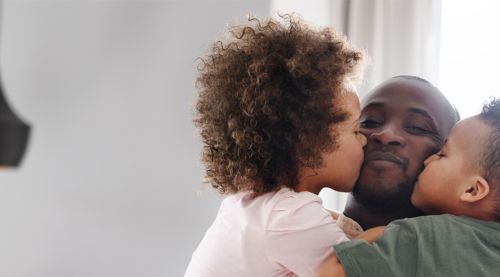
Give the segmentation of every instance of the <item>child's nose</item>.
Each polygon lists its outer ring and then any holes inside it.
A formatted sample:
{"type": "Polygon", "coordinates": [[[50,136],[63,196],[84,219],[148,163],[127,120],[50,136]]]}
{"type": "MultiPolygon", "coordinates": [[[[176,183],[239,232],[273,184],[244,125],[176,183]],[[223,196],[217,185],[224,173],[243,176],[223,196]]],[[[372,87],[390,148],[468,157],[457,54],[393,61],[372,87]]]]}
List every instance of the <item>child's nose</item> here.
{"type": "Polygon", "coordinates": [[[365,147],[367,144],[367,138],[364,134],[360,133],[361,139],[360,137],[361,141],[362,147],[365,147]]]}
{"type": "Polygon", "coordinates": [[[433,154],[424,161],[424,165],[427,166],[433,161],[437,159],[436,158],[439,156],[437,154],[433,154]]]}

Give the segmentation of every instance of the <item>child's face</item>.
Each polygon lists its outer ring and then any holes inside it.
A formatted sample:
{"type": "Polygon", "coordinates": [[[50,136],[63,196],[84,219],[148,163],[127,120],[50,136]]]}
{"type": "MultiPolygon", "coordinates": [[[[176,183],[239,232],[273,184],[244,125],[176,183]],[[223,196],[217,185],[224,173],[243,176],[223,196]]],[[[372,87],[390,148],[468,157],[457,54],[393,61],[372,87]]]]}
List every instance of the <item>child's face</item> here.
{"type": "Polygon", "coordinates": [[[480,167],[477,163],[477,161],[483,142],[489,131],[488,126],[483,123],[478,117],[472,117],[461,121],[453,128],[443,148],[437,153],[431,156],[424,162],[425,168],[418,178],[411,199],[412,204],[427,214],[438,214],[447,213],[456,214],[460,204],[460,196],[468,182],[473,180],[470,178],[480,173],[480,167]]]}
{"type": "Polygon", "coordinates": [[[360,125],[359,121],[360,115],[360,103],[354,86],[349,86],[346,93],[342,95],[340,99],[342,108],[349,113],[349,117],[343,122],[337,125],[332,131],[336,133],[337,139],[337,147],[334,151],[323,155],[323,160],[326,165],[322,170],[329,182],[324,182],[331,188],[338,191],[342,191],[346,192],[351,191],[359,175],[360,168],[364,157],[363,148],[366,144],[366,137],[360,133],[360,125]]]}

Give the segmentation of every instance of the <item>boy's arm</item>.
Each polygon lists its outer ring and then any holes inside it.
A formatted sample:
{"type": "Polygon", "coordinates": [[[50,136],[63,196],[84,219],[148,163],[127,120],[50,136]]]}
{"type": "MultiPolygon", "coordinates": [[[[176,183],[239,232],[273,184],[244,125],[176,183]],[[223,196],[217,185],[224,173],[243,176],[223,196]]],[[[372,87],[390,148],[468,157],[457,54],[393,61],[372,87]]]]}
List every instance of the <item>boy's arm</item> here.
{"type": "Polygon", "coordinates": [[[343,267],[342,266],[335,253],[334,253],[327,257],[321,265],[316,275],[316,277],[346,277],[346,274],[343,267]]]}
{"type": "Polygon", "coordinates": [[[377,226],[379,227],[374,227],[369,229],[362,233],[354,239],[361,239],[365,240],[370,243],[372,243],[380,238],[382,235],[385,229],[385,226],[377,226]]]}
{"type": "MultiPolygon", "coordinates": [[[[345,271],[342,265],[337,257],[335,252],[325,259],[325,260],[320,266],[316,276],[319,277],[346,277],[345,271]]],[[[382,226],[371,228],[359,235],[356,239],[362,239],[367,241],[371,243],[375,241],[383,234],[385,228],[386,227],[382,226]]]]}
{"type": "Polygon", "coordinates": [[[393,222],[385,228],[379,227],[368,231],[356,239],[338,244],[334,245],[336,257],[332,255],[327,258],[319,268],[318,276],[339,276],[360,277],[371,276],[375,277],[400,276],[415,276],[418,268],[417,262],[421,243],[416,235],[419,231],[416,220],[412,219],[406,219],[393,222]],[[379,235],[383,232],[382,236],[379,235]]]}

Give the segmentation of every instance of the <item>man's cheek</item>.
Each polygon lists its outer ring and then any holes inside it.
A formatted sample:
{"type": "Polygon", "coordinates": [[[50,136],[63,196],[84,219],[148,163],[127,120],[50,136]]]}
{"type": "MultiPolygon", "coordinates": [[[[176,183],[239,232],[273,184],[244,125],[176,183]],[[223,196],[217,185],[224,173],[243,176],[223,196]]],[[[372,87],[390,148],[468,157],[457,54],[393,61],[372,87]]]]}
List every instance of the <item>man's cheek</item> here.
{"type": "Polygon", "coordinates": [[[407,175],[411,180],[415,180],[419,174],[423,171],[424,167],[423,161],[420,163],[410,164],[407,170],[407,175]]]}

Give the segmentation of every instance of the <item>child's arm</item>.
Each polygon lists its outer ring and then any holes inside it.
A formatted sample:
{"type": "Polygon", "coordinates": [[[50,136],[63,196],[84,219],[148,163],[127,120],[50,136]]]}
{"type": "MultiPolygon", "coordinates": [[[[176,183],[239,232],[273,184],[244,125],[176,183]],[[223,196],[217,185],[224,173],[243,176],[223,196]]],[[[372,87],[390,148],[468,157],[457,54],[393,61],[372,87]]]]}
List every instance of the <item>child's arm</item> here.
{"type": "Polygon", "coordinates": [[[380,237],[383,233],[385,229],[385,226],[377,226],[379,227],[374,227],[367,230],[355,238],[356,239],[361,239],[365,240],[370,243],[374,242],[375,241],[380,238],[380,237]]]}
{"type": "Polygon", "coordinates": [[[327,257],[321,265],[316,275],[318,277],[346,277],[346,274],[343,267],[342,266],[335,253],[334,253],[327,257]]]}
{"type": "MultiPolygon", "coordinates": [[[[333,253],[322,263],[316,276],[319,277],[346,277],[346,274],[342,265],[338,259],[335,253],[333,253]]],[[[359,235],[356,239],[362,239],[367,241],[371,243],[377,240],[383,233],[385,228],[386,227],[382,226],[371,228],[359,235]]]]}

